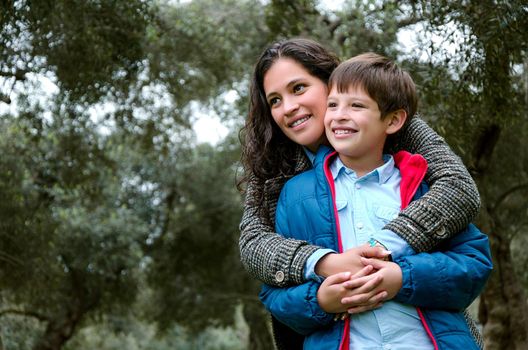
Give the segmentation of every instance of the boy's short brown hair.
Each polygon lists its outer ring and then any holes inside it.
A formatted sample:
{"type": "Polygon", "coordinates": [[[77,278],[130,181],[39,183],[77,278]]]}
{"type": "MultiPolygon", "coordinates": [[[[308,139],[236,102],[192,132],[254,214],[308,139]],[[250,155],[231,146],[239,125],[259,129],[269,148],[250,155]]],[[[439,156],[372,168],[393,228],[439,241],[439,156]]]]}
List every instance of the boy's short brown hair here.
{"type": "Polygon", "coordinates": [[[376,101],[381,113],[381,119],[383,119],[391,112],[401,109],[405,110],[407,114],[407,122],[415,115],[418,101],[415,84],[409,73],[400,68],[391,60],[376,53],[368,52],[353,57],[341,63],[333,72],[330,77],[328,85],[330,89],[336,86],[338,93],[346,92],[350,88],[362,88],[372,99],[376,101]]]}

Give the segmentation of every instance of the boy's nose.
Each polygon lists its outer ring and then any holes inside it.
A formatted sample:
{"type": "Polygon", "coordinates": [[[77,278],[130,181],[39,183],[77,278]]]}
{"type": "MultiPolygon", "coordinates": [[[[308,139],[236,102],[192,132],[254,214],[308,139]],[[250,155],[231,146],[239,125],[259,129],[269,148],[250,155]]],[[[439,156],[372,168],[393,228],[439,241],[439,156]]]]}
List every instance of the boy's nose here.
{"type": "Polygon", "coordinates": [[[339,120],[344,120],[349,119],[349,116],[347,112],[346,114],[346,111],[339,109],[341,110],[336,111],[336,113],[334,117],[334,119],[339,120]]]}

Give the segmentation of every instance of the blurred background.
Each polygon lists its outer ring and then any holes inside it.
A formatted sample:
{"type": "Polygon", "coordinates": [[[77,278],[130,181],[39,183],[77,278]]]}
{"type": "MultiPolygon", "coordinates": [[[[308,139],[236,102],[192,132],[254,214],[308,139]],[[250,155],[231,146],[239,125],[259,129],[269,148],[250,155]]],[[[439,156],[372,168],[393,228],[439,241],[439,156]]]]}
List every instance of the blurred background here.
{"type": "Polygon", "coordinates": [[[304,36],[318,40],[344,58],[366,51],[375,51],[395,59],[412,74],[419,87],[421,114],[462,158],[479,185],[483,205],[477,224],[490,236],[495,268],[484,293],[471,309],[483,328],[487,349],[528,349],[528,256],[524,250],[528,245],[528,5],[525,0],[406,1],[160,0],[2,0],[0,11],[0,350],[170,349],[273,349],[267,316],[257,298],[259,283],[251,279],[239,264],[238,242],[242,195],[235,188],[236,176],[241,174],[239,132],[247,112],[248,79],[257,56],[268,43],[281,37],[304,36]]]}

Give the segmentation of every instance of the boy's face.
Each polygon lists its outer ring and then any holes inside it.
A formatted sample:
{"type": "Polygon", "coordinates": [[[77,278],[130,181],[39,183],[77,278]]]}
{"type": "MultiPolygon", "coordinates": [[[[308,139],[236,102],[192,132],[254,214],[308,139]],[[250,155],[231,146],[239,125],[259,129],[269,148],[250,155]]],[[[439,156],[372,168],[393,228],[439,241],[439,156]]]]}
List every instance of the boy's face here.
{"type": "Polygon", "coordinates": [[[391,121],[390,116],[381,121],[381,114],[377,102],[370,97],[362,88],[351,87],[344,93],[338,92],[336,87],[332,87],[329,93],[324,123],[327,137],[330,143],[339,154],[341,159],[345,165],[354,168],[358,165],[375,168],[382,164],[382,153],[387,134],[387,130],[391,121]]]}

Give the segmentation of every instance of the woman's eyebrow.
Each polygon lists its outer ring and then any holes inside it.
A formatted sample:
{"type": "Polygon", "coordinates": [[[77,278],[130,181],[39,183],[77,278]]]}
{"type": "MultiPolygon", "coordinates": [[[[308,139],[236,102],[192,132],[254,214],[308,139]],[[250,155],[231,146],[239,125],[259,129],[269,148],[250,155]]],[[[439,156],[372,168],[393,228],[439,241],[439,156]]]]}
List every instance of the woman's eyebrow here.
{"type": "MultiPolygon", "coordinates": [[[[286,84],[286,87],[289,88],[294,85],[298,83],[304,79],[300,78],[294,78],[286,84]]],[[[267,100],[268,99],[272,96],[276,94],[277,94],[274,90],[266,95],[267,100]]]]}

